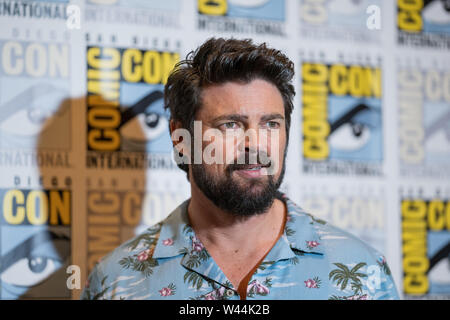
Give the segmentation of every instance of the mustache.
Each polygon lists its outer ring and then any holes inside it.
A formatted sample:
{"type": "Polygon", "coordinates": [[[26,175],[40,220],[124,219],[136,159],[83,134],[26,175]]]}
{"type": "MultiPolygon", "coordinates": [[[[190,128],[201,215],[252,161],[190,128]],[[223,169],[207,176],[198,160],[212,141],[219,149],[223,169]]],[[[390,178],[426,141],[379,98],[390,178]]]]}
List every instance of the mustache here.
{"type": "Polygon", "coordinates": [[[244,156],[239,156],[235,161],[227,166],[226,171],[230,173],[233,171],[238,170],[249,169],[255,167],[270,167],[271,163],[270,159],[265,152],[261,152],[255,153],[245,152],[244,156]]]}

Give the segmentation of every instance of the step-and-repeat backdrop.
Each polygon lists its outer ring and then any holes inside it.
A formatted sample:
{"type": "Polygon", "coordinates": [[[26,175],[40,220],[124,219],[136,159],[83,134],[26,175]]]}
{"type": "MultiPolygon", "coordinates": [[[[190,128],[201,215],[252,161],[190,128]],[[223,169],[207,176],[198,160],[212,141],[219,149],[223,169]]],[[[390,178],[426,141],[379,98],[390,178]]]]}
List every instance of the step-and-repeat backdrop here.
{"type": "Polygon", "coordinates": [[[450,298],[450,6],[448,1],[434,0],[164,0],[145,0],[11,1],[0,1],[0,299],[78,299],[88,273],[100,258],[137,233],[167,216],[176,206],[189,197],[190,189],[184,173],[173,163],[167,111],[163,108],[163,87],[174,64],[209,37],[251,38],[282,50],[295,62],[297,91],[288,156],[287,174],[282,189],[304,209],[356,235],[386,255],[399,290],[404,298],[450,298]]]}

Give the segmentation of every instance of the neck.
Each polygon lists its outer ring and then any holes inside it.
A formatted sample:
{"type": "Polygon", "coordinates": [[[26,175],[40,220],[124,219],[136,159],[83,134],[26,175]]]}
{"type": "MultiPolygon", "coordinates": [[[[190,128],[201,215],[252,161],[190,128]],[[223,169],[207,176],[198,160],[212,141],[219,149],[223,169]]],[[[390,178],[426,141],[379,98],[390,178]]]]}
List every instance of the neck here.
{"type": "Polygon", "coordinates": [[[236,216],[224,211],[216,206],[192,181],[191,183],[191,199],[188,207],[188,211],[190,223],[200,241],[206,246],[218,248],[225,251],[234,251],[232,252],[255,250],[260,247],[274,242],[279,236],[281,231],[284,227],[286,212],[286,208],[284,204],[281,200],[275,199],[272,204],[266,212],[260,214],[247,217],[236,216]]]}

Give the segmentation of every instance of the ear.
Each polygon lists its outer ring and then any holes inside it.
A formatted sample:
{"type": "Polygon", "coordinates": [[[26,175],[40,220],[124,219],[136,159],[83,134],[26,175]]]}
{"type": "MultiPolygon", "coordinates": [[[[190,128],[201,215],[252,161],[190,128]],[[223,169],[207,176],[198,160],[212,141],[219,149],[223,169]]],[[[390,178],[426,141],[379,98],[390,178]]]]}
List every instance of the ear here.
{"type": "Polygon", "coordinates": [[[176,121],[172,119],[171,119],[169,123],[169,126],[170,134],[172,134],[172,132],[178,128],[179,128],[183,127],[181,126],[181,122],[180,121],[176,121]]]}
{"type": "Polygon", "coordinates": [[[169,126],[171,135],[171,139],[174,147],[174,153],[175,159],[177,163],[183,163],[188,164],[189,162],[191,151],[191,136],[190,132],[186,129],[182,127],[181,121],[170,120],[169,126]]]}

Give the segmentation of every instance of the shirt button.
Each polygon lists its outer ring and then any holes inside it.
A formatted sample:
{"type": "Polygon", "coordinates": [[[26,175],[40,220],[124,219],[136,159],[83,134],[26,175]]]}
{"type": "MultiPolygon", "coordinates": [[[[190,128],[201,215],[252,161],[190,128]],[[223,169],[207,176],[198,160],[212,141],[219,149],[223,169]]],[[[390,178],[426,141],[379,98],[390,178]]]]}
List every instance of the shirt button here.
{"type": "Polygon", "coordinates": [[[229,298],[230,297],[234,295],[234,291],[230,289],[228,289],[226,290],[226,294],[229,298]]]}

